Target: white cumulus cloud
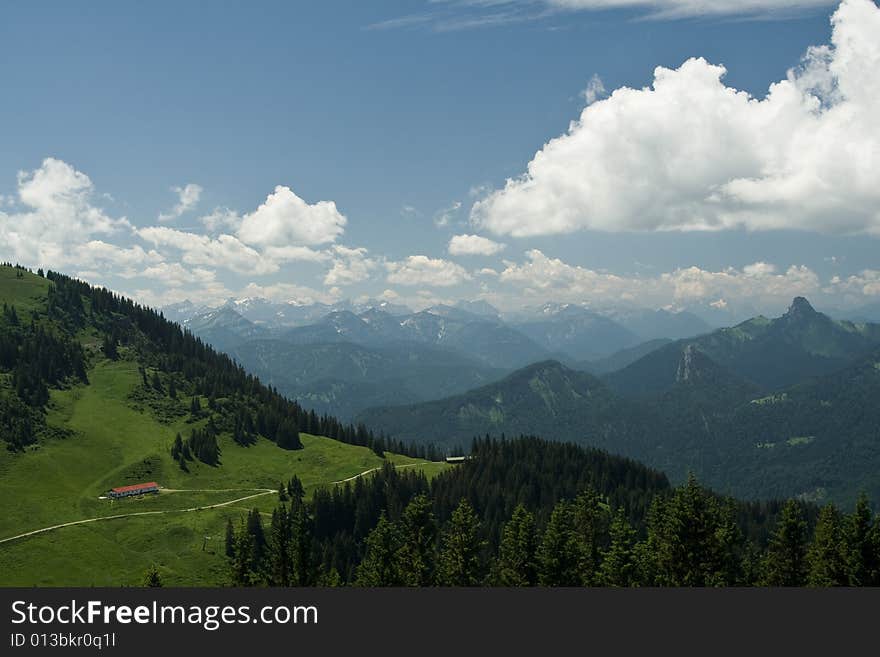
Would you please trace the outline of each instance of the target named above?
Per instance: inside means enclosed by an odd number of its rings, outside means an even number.
[[[288,186],[276,186],[274,192],[252,213],[244,216],[238,231],[238,237],[246,244],[264,246],[316,245],[334,242],[344,231],[347,221],[346,217],[339,212],[334,201],[320,201],[310,205],[294,193]]]
[[[865,269],[857,274],[845,277],[836,276],[831,279],[829,293],[842,293],[846,295],[856,302],[865,297],[871,297],[880,296],[880,270]]]
[[[449,287],[471,280],[471,276],[462,266],[447,260],[428,257],[424,255],[413,255],[400,262],[390,262],[386,264],[388,274],[387,279],[389,283],[407,286]]]
[[[25,264],[36,265],[50,264],[55,267],[78,265],[77,252],[96,235],[107,235],[131,229],[129,223],[125,218],[115,219],[93,204],[94,186],[89,177],[65,162],[54,158],[46,158],[36,170],[19,172],[17,180],[18,202],[8,214],[0,209],[0,256]]]
[[[480,255],[489,256],[494,255],[502,251],[505,247],[505,245],[481,236],[468,234],[454,235],[450,240],[448,246],[448,253],[453,256],[462,255]]]
[[[815,297],[823,292],[817,274],[804,265],[791,266],[780,274],[775,266],[760,262],[739,269],[731,267],[715,271],[693,266],[662,273],[650,277],[617,275],[570,264],[534,249],[526,252],[524,262],[505,261],[506,268],[499,274],[499,281],[515,287],[514,296],[529,298],[601,305],[638,305],[657,308],[667,306],[672,299],[679,304],[705,303],[719,307],[718,300],[754,303],[770,307],[783,307],[795,296]]]
[[[217,207],[210,214],[200,217],[199,220],[209,232],[215,232],[224,230],[228,231],[232,231],[236,230],[241,222],[241,218],[238,213],[228,208],[221,208]]]
[[[379,262],[369,257],[367,249],[363,248],[350,248],[338,245],[333,247],[332,251],[334,255],[333,265],[324,278],[324,285],[329,286],[343,286],[361,282],[368,279],[373,271],[379,267]]]
[[[652,87],[640,89],[622,88],[586,107],[567,133],[547,143],[528,164],[526,173],[472,206],[472,224],[498,234],[520,237],[574,232],[579,230],[626,231],[751,229],[798,229],[828,233],[880,233],[880,74],[880,9],[870,0],[844,0],[833,16],[831,45],[810,48],[800,67],[789,72],[760,99],[723,84],[725,69],[700,58],[689,59],[677,69],[656,68]]]
[[[209,236],[186,232],[162,226],[153,226],[137,230],[138,237],[158,247],[169,247],[181,251],[181,262],[190,265],[196,265],[224,267],[239,273],[257,275],[273,273],[279,270],[276,261],[264,257],[256,250],[244,244],[234,236],[223,234],[215,238]]]

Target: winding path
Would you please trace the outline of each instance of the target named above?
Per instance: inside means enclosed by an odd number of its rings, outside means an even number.
[[[258,490],[259,492],[239,498],[214,504],[183,509],[160,510],[136,512],[109,516],[101,516],[59,524],[35,530],[0,540],[1,544],[34,535],[66,527],[102,521],[142,516],[192,512],[224,507],[258,497],[278,492],[272,489],[227,489],[211,490],[203,489],[196,491],[172,489],[165,492],[230,492],[236,490]]]
[[[273,489],[160,489],[160,493],[195,492],[229,492],[245,490],[255,490],[259,492],[239,498],[215,504],[181,509],[146,511],[96,517],[63,523],[34,530],[11,537],[0,539],[1,544],[66,527],[74,526],[108,520],[122,519],[131,517],[183,513],[218,508],[228,506],[269,494],[278,492]],[[378,466],[342,480],[331,482],[331,485],[346,483],[380,470],[384,466]],[[421,462],[394,466],[398,469],[421,466]]]
[[[331,482],[331,485],[345,483],[367,475],[380,470],[384,467],[384,465],[369,469],[363,472],[342,480]],[[411,463],[413,464],[394,465],[395,469],[401,469],[403,468],[420,466],[425,465],[422,463]]]

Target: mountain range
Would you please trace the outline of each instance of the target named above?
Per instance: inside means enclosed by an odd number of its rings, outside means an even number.
[[[607,377],[607,381],[612,388],[625,395],[655,395],[669,389],[676,381],[675,373],[683,345],[693,344],[716,363],[762,389],[771,390],[791,385],[812,377],[831,373],[845,366],[880,343],[880,325],[836,320],[816,311],[804,297],[796,297],[784,315],[774,319],[758,316],[731,328],[720,329],[693,339],[674,342],[652,352]]]
[[[250,371],[258,372],[285,393],[314,405],[315,409],[348,418],[368,407],[388,403],[413,403],[459,393],[522,367],[545,359],[557,359],[576,368],[594,372],[610,371],[655,347],[654,341],[643,347],[644,339],[663,334],[661,341],[706,332],[710,327],[691,314],[652,310],[617,312],[618,320],[575,304],[547,304],[526,314],[504,318],[496,308],[481,300],[434,306],[416,313],[403,306],[372,300],[357,304],[346,300],[335,305],[276,303],[264,299],[248,298],[229,301],[218,308],[207,308],[188,301],[163,308],[165,316],[176,321],[218,349],[234,355]],[[438,362],[437,351],[447,354],[442,372],[430,364]],[[327,365],[311,368],[304,364],[316,362],[318,353]],[[369,374],[360,371],[363,362],[370,362]]]
[[[880,382],[880,326],[833,320],[815,311],[805,299],[796,298],[783,316],[773,319],[758,317],[736,327],[662,345],[619,370],[598,378],[555,361],[541,362],[519,370],[498,381],[460,395],[419,404],[367,409],[357,419],[400,439],[457,445],[484,434],[513,436],[538,433],[546,438],[594,446],[636,458],[664,470],[675,480],[693,471],[718,489],[746,497],[799,496],[811,499],[852,500],[860,489],[880,493],[880,412],[876,403]]]

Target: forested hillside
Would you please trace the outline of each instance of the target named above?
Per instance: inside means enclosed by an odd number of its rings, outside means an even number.
[[[230,428],[244,445],[259,435],[285,448],[300,448],[299,430],[383,450],[382,441],[363,428],[343,424],[329,416],[319,416],[267,387],[228,356],[218,352],[181,327],[164,319],[159,313],[107,291],[51,271],[37,276],[22,268],[4,265],[0,325],[0,373],[2,385],[0,420],[7,428],[2,437],[13,451],[34,443],[45,429],[44,412],[49,399],[49,388],[87,381],[88,354],[115,360],[123,358],[137,363],[143,380],[147,405],[162,407],[164,398],[193,397],[193,404],[206,397],[214,427],[209,433]]]
[[[797,501],[744,504],[702,488],[694,478],[672,490],[662,475],[635,463],[592,450],[527,437],[512,441],[483,440],[475,442],[467,462],[431,480],[388,467],[370,479],[318,492],[311,502],[303,498],[298,481],[291,482],[281,503],[266,522],[255,510],[238,527],[227,525],[226,542],[230,580],[238,585],[476,586],[791,586],[880,585],[880,520],[872,514],[866,498],[861,498],[851,514],[843,514],[830,505],[820,509]]]
[[[770,393],[714,361],[697,343],[663,347],[642,360],[662,361],[663,386],[655,386],[658,377],[641,379],[639,383],[655,392],[632,397],[616,394],[605,382],[552,361],[519,370],[499,382],[451,398],[420,404],[369,409],[358,420],[399,439],[444,444],[460,444],[471,436],[536,434],[546,438],[597,447],[642,461],[667,473],[676,483],[684,480],[690,471],[715,488],[744,499],[799,497],[852,504],[861,490],[880,500],[880,417],[876,412],[880,369],[876,352],[870,352],[838,372]]]
[[[411,342],[372,347],[346,342],[307,344],[300,345],[278,339],[250,340],[227,351],[246,369],[290,398],[297,399],[303,406],[349,419],[353,418],[361,411],[372,406],[420,402],[460,393],[501,377],[506,371],[489,367],[478,361],[455,351]]]

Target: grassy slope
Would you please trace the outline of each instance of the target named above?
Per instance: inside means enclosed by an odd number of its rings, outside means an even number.
[[[24,454],[0,453],[0,539],[55,524],[93,517],[156,510],[174,510],[219,503],[249,495],[250,489],[273,488],[296,473],[309,491],[381,466],[383,461],[370,450],[321,437],[302,435],[305,450],[284,451],[265,439],[246,449],[234,444],[228,436],[221,437],[222,465],[215,468],[196,462],[186,474],[170,459],[169,448],[176,432],[190,429],[184,421],[167,425],[132,409],[126,395],[140,381],[136,363],[100,361],[90,372],[90,385],[52,393],[49,424],[74,429],[78,434],[68,439],[50,441]],[[272,494],[220,509],[115,520],[64,528],[0,545],[0,585],[101,585],[136,584],[149,563],[159,563],[168,583],[190,585],[218,583],[224,567],[223,556],[201,551],[205,535],[215,537],[208,543],[221,550],[226,517],[237,518],[254,505],[269,511],[278,501]],[[116,501],[97,499],[112,485],[152,479],[165,488],[200,492],[180,492]],[[446,464],[429,464],[409,457],[389,454],[387,459],[396,464],[423,468],[429,476],[443,469]]]
[[[177,431],[186,436],[192,426],[183,419],[163,424],[149,412],[136,411],[128,395],[140,384],[137,362],[96,359],[87,384],[52,392],[47,424],[74,431],[70,438],[45,440],[22,455],[0,450],[0,539],[48,526],[93,517],[157,510],[176,510],[220,503],[248,495],[253,489],[274,488],[296,473],[308,491],[380,467],[383,461],[370,450],[315,436],[302,435],[304,450],[286,451],[263,439],[248,448],[237,446],[229,436],[220,436],[221,464],[218,468],[195,462],[185,474],[170,457],[170,446]],[[222,541],[227,516],[237,518],[254,506],[270,511],[277,503],[277,496],[270,494],[234,505],[212,510],[110,520],[65,528],[0,544],[0,585],[105,585],[138,584],[148,564],[157,563],[168,584],[207,585],[221,583],[225,572]],[[37,308],[49,282],[32,276],[17,280],[12,269],[0,267],[0,302],[14,303],[20,314]],[[164,488],[182,491],[117,501],[97,499],[112,486],[155,479]],[[430,476],[448,467],[390,453],[386,458],[395,464],[421,468]],[[202,551],[205,536],[211,536],[207,551]]]
[[[48,290],[52,283],[44,278],[25,273],[24,278],[16,278],[16,269],[6,266],[0,266],[0,303],[14,304],[20,318],[29,318],[31,312],[45,305],[45,298]]]

